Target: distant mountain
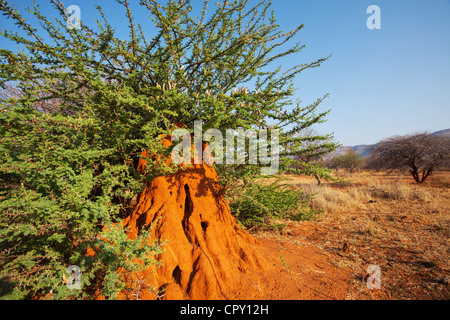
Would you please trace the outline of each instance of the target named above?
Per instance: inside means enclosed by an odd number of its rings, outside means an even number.
[[[438,131],[432,133],[432,135],[438,135],[448,138],[450,138],[450,129],[446,129]]]
[[[373,144],[369,145],[365,145],[347,146],[340,147],[338,148],[333,152],[324,156],[324,160],[327,160],[332,158],[346,153],[347,149],[350,149],[363,156],[364,157],[369,155],[371,151],[377,144]],[[442,130],[431,133],[432,135],[436,135],[448,138],[450,138],[450,129],[446,129]]]
[[[372,144],[374,145],[359,145],[350,147],[351,149],[357,153],[362,155],[363,156],[367,156],[371,151],[374,146],[376,146],[376,144]]]

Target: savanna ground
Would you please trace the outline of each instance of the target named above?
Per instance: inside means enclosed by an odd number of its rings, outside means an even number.
[[[283,176],[294,188],[302,188],[306,194],[317,194],[310,206],[324,210],[311,221],[276,221],[288,225],[279,232],[256,230],[249,231],[262,242],[262,250],[278,267],[278,272],[241,279],[245,289],[236,292],[230,297],[238,299],[400,299],[450,299],[449,287],[450,271],[448,258],[449,254],[450,171],[436,172],[421,185],[416,184],[411,176],[394,173],[361,171],[353,174],[337,172],[346,181],[342,183],[324,182],[319,186],[314,178],[290,175]],[[377,265],[381,271],[381,289],[367,289],[367,269],[368,265]]]

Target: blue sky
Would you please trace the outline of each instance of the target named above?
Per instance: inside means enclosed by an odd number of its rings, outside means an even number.
[[[410,133],[420,131],[434,131],[450,127],[450,1],[446,0],[414,1],[346,0],[317,0],[313,1],[289,1],[290,5],[281,5],[281,1],[276,2],[275,8],[286,27],[300,21],[305,27],[299,37],[307,46],[298,59],[310,59],[334,53],[332,59],[320,67],[301,74],[296,83],[299,88],[299,96],[307,103],[327,91],[331,96],[322,105],[322,109],[332,109],[328,121],[316,130],[334,132],[336,139],[345,145],[370,144],[393,135]],[[366,13],[367,7],[373,4],[378,5],[381,11],[381,30],[369,30],[366,25],[366,21],[370,15]]]
[[[333,54],[332,58],[319,68],[307,70],[299,75],[294,83],[299,89],[295,95],[307,105],[328,92],[331,96],[320,105],[320,111],[332,109],[327,122],[316,127],[317,131],[323,133],[334,132],[335,139],[344,145],[371,144],[393,135],[450,128],[450,0],[307,0],[273,0],[273,9],[282,30],[289,30],[300,24],[305,25],[292,42],[300,41],[307,46],[301,53],[283,60],[283,66],[305,63]],[[116,12],[111,0],[96,1],[88,0],[65,0],[66,5],[78,5],[81,9],[81,20],[91,26],[96,16],[92,6],[97,3],[104,7],[111,23],[118,26],[118,32],[126,32],[126,20],[122,12]],[[381,29],[369,30],[365,24],[370,15],[366,11],[369,5],[378,5],[381,11]],[[47,1],[37,0],[44,14],[54,14]],[[0,16],[1,27],[8,29],[11,22]],[[11,2],[18,6],[27,5],[32,1],[18,0]],[[1,38],[0,47],[13,48]],[[136,12],[136,19],[140,21],[140,13]]]

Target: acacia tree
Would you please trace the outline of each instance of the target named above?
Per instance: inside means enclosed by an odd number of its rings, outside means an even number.
[[[297,136],[301,139],[291,142],[286,145],[286,150],[290,158],[285,158],[284,161],[285,171],[286,171],[298,174],[313,175],[316,179],[319,186],[322,178],[335,181],[337,180],[330,174],[331,170],[324,167],[320,162],[322,156],[335,150],[338,145],[333,141],[333,137],[331,134],[321,135],[312,129],[308,128],[298,135]]]
[[[206,11],[210,3],[206,0],[200,13],[196,14],[187,0],[169,0],[164,3],[154,0],[141,0],[134,9],[147,11],[153,24],[152,36],[147,35],[141,24],[135,21],[132,7],[128,0],[116,0],[116,5],[122,9],[128,25],[129,37],[121,40],[100,6],[96,6],[99,18],[95,27],[82,24],[80,28],[67,29],[68,14],[61,0],[50,0],[57,17],[44,17],[36,4],[26,9],[36,23],[28,22],[24,14],[6,0],[0,0],[0,9],[14,24],[15,30],[1,30],[0,36],[19,45],[20,51],[0,49],[0,86],[13,85],[21,94],[8,96],[0,105],[0,207],[2,213],[0,224],[1,275],[17,297],[28,298],[38,295],[56,297],[91,297],[92,291],[67,291],[63,282],[65,266],[75,264],[82,267],[85,288],[98,283],[104,296],[113,298],[123,286],[116,269],[134,270],[130,260],[148,250],[159,250],[158,246],[148,247],[137,241],[130,243],[125,240],[123,231],[112,226],[125,216],[132,197],[143,189],[146,181],[178,169],[150,156],[146,174],[140,175],[134,166],[145,149],[151,155],[171,155],[160,141],[182,122],[192,133],[195,120],[203,120],[203,129],[280,129],[280,144],[294,143],[300,139],[293,135],[313,124],[323,122],[327,112],[316,113],[317,108],[326,96],[307,106],[290,101],[295,92],[292,80],[303,70],[320,66],[328,57],[286,68],[272,66],[278,59],[301,52],[303,46],[298,42],[284,50],[287,42],[295,37],[303,25],[283,33],[277,24],[269,1],[264,0],[250,6],[249,1],[222,1]],[[229,166],[225,171],[234,177],[254,172],[250,167]],[[47,112],[37,106],[56,101],[58,105]],[[96,250],[96,257],[85,257],[87,247]],[[106,235],[99,237],[103,229]]]
[[[331,162],[334,167],[339,168],[343,168],[347,170],[351,173],[357,168],[364,162],[364,160],[361,155],[357,153],[353,150],[351,149],[347,149],[346,153],[335,157],[331,159]]]
[[[369,161],[372,167],[377,169],[400,170],[408,170],[417,183],[422,183],[432,174],[434,170],[448,161],[450,153],[450,139],[425,133],[392,137],[377,144],[369,157]]]

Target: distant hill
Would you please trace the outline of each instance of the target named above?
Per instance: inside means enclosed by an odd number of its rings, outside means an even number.
[[[324,156],[324,160],[327,160],[332,158],[346,153],[347,149],[350,149],[363,156],[364,157],[370,154],[372,148],[376,146],[378,144],[372,144],[371,145],[367,145],[345,146],[337,148],[334,152],[333,152]],[[450,138],[450,129],[446,129],[442,130],[431,133],[432,135],[436,135],[448,138]]]
[[[362,155],[363,156],[367,156],[371,151],[374,146],[376,146],[376,144],[372,144],[374,145],[359,145],[351,147],[350,148],[357,153]]]
[[[432,133],[432,135],[438,135],[448,138],[450,138],[450,129],[446,129],[438,131]]]

